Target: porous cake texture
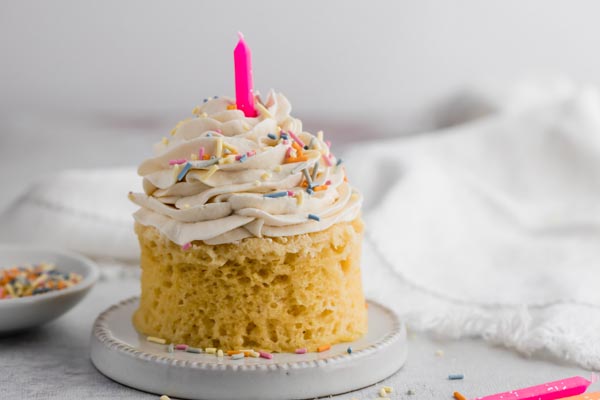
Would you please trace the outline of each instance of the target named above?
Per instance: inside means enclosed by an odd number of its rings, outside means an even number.
[[[238,243],[210,245],[197,241],[187,251],[169,240],[154,227],[137,224],[135,228],[141,245],[142,291],[139,308],[134,315],[133,321],[136,328],[144,334],[164,338],[171,342],[201,347],[215,347],[225,349],[239,349],[250,348],[281,352],[304,348],[314,352],[318,346],[355,340],[367,332],[367,312],[361,285],[360,257],[363,225],[359,217],[353,221],[338,223],[323,231],[292,236],[265,238],[247,238]]]

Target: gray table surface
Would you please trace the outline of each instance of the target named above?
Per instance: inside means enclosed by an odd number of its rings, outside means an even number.
[[[101,280],[82,302],[58,320],[31,331],[14,336],[0,337],[0,399],[150,399],[159,397],[122,386],[106,378],[92,366],[89,356],[89,339],[93,322],[99,313],[114,303],[137,294],[139,290],[137,279],[130,278]],[[78,168],[137,164],[147,153],[150,141],[158,139],[161,132],[168,132],[171,122],[157,122],[149,125],[146,119],[94,119],[68,119],[53,115],[0,115],[0,187],[4,188],[0,200],[0,209],[10,204],[27,183],[34,179],[41,163],[45,172],[65,168]],[[494,346],[475,339],[447,341],[422,334],[411,334],[409,338],[409,356],[404,368],[380,384],[356,392],[333,397],[341,399],[375,399],[382,384],[394,387],[393,399],[450,399],[456,389],[471,398],[576,375],[589,376],[589,372],[577,367],[536,356],[525,358],[510,350]],[[447,376],[451,373],[462,373],[466,378],[461,381],[448,381]],[[25,155],[36,159],[36,165],[20,163]],[[438,350],[443,350],[443,356],[435,355]],[[410,396],[406,394],[409,389],[416,394]],[[353,136],[346,126],[344,133]],[[596,383],[592,389],[600,390]]]

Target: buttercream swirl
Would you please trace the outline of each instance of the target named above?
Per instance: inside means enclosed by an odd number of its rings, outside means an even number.
[[[290,116],[291,105],[283,95],[271,91],[264,105],[257,101],[259,114],[256,118],[245,117],[242,111],[235,109],[234,100],[227,98],[213,98],[194,110],[195,117],[180,122],[171,133],[171,137],[155,145],[155,156],[142,162],[137,173],[143,177],[144,193],[130,193],[130,199],[141,207],[133,216],[138,223],[157,228],[172,241],[182,246],[196,240],[211,244],[231,243],[250,237],[275,237],[296,235],[324,230],[336,223],[353,220],[359,214],[362,196],[347,183],[344,166],[330,151],[320,132],[316,135],[302,131],[302,122]]]

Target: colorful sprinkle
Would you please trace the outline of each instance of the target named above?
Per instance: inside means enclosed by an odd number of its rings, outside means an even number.
[[[338,165],[342,164],[343,160],[341,159],[337,159],[336,164],[336,166],[340,166]]]
[[[274,358],[272,357],[274,356],[270,353],[262,351],[259,351],[259,354],[261,358],[270,359]]]
[[[169,396],[165,395],[162,395],[159,400],[171,400]]]
[[[188,346],[188,347],[185,351],[189,353],[199,354],[202,353],[202,349],[201,348],[191,347]]]
[[[298,136],[291,131],[288,132],[292,138],[299,146],[303,147],[306,145],[301,141]]]
[[[223,139],[219,137],[216,142],[215,156],[218,158],[222,156],[223,148]]]
[[[319,346],[317,349],[317,352],[323,352],[329,350],[330,350],[331,346],[330,344],[326,344],[326,345]],[[313,214],[308,214],[311,215]]]
[[[251,150],[249,151],[245,154],[249,157],[255,156],[256,155],[256,151],[255,150]]]
[[[288,139],[288,137],[287,133],[286,133],[283,131],[281,131],[280,134],[280,138],[286,140]]]
[[[314,166],[311,176],[312,181],[315,181],[317,177],[319,166],[319,161],[317,160]]]
[[[272,198],[277,198],[289,196],[287,191],[282,191],[280,192],[276,192],[264,194],[263,197]]]
[[[181,248],[184,252],[185,251],[189,250],[192,246],[191,242],[188,242],[181,246]]]
[[[384,389],[386,393],[391,393],[393,392],[393,388],[390,386],[383,386],[383,390]]]
[[[151,336],[148,336],[147,339],[148,342],[151,342],[159,344],[166,344],[166,340],[165,339]]]
[[[386,398],[387,397],[387,393],[384,388],[381,388],[379,392],[379,396],[382,398]]]
[[[448,374],[448,379],[451,380],[461,380],[465,377],[464,376],[463,374],[450,374],[449,376]]]
[[[308,187],[306,191],[309,195],[311,195],[315,192],[314,191],[312,188]]]
[[[223,350],[219,349],[217,352],[217,357],[221,358],[225,356],[224,355]]]
[[[352,354],[353,350],[352,347],[348,347],[347,349],[347,353],[350,354]]]
[[[0,299],[18,298],[41,294],[48,292],[65,289],[74,285],[82,280],[82,276],[75,273],[59,272],[53,264],[43,263],[34,265],[16,266],[11,268],[0,270]]]
[[[207,354],[215,354],[217,351],[217,349],[215,348],[206,348],[205,351]]]
[[[276,140],[277,138],[277,136],[272,133],[268,133],[267,136],[269,139]]]
[[[227,110],[235,110],[237,109],[237,105],[235,104],[230,104],[227,106]]]
[[[247,156],[246,154],[241,154],[243,155],[239,155],[235,157],[236,161],[242,162],[242,164],[245,160],[246,162]]]
[[[288,190],[287,193],[287,194],[289,197],[293,197],[295,194],[295,192],[293,191]]]
[[[204,176],[204,178],[205,180],[211,177],[219,168],[217,164],[215,164],[210,167]]]
[[[406,394],[409,395],[413,395],[416,393],[412,390],[410,389],[406,391]]]
[[[318,185],[320,186],[316,186],[312,188],[315,191],[321,191],[329,189],[327,185]]]
[[[191,165],[188,161],[183,168],[182,168],[177,177],[177,181],[181,181],[185,176],[190,169],[191,167]]]
[[[169,143],[169,142],[168,138],[164,137],[163,137],[161,141],[163,143],[161,144],[168,145]]]
[[[231,355],[231,359],[236,360],[242,359],[246,357],[245,356],[244,353],[240,352],[241,353],[238,353]]]
[[[306,168],[302,170],[302,172],[309,188],[312,186],[312,180],[308,172],[308,168],[307,170]]]
[[[174,351],[174,345],[172,342],[170,345],[169,343],[168,350],[167,348],[168,353],[173,353]]]
[[[307,353],[307,349],[305,348],[295,349],[295,354],[303,354]]]
[[[316,221],[320,221],[320,217],[314,214],[308,214],[308,219],[314,220]]]
[[[181,350],[186,351],[189,346],[185,344],[177,344],[175,347],[176,350]]]
[[[454,392],[453,395],[453,397],[457,400],[467,400],[467,398],[465,396],[458,392]]]
[[[329,156],[325,155],[322,156],[322,157],[325,162],[325,164],[329,167],[331,167],[333,165],[331,161]]]

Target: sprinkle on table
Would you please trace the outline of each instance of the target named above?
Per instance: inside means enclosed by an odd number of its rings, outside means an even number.
[[[165,339],[151,336],[148,336],[147,339],[148,343],[149,342],[160,344],[166,344],[166,340]]]
[[[330,344],[326,344],[321,346],[320,345],[317,349],[317,352],[323,352],[328,350],[332,347],[331,346]]]
[[[55,265],[47,263],[39,263],[41,264],[18,266],[6,269],[0,269],[0,299],[6,299],[24,297],[41,294],[48,292],[65,289],[79,283],[82,279],[81,274],[62,272],[56,269]]]
[[[458,392],[454,392],[453,395],[453,397],[457,400],[467,400],[467,398],[465,396]]]
[[[162,395],[159,400],[171,400],[169,396],[165,395]]]
[[[448,377],[449,380],[460,380],[464,379],[464,375],[462,374],[449,374]]]
[[[383,386],[383,390],[384,389],[387,394],[388,392],[388,394],[393,392],[393,388],[390,386]]]
[[[245,358],[245,357],[244,353],[241,352],[231,355],[231,359],[233,360],[237,360]]]
[[[224,353],[223,350],[219,349],[217,352],[216,356],[220,358],[224,357]]]
[[[216,348],[206,348],[205,351],[208,354],[216,354],[217,350]]]
[[[170,343],[167,349],[168,353],[174,353],[174,344],[172,343]]]
[[[350,354],[352,354],[353,350],[352,347],[348,347],[347,349],[347,353]]]

